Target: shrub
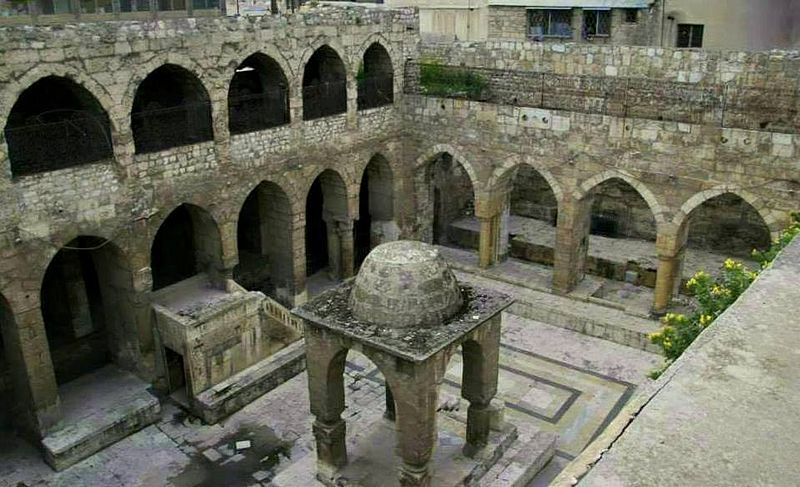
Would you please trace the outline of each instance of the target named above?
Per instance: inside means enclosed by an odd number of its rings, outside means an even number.
[[[423,94],[447,97],[461,97],[471,99],[479,99],[489,83],[482,76],[467,69],[441,65],[436,63],[425,63],[420,65],[420,85]]]
[[[720,277],[713,278],[708,273],[701,271],[694,275],[687,283],[687,288],[693,295],[697,302],[697,310],[690,316],[670,312],[662,318],[662,326],[660,330],[649,335],[651,342],[660,346],[666,358],[665,366],[653,371],[648,376],[654,379],[661,375],[671,363],[675,361],[697,337],[707,327],[732,304],[749,286],[759,274],[759,270],[752,271],[742,264],[728,258],[724,263]],[[753,255],[759,262],[762,269],[766,269],[782,249],[786,247],[800,232],[800,219],[797,214],[793,214],[790,226],[782,232],[779,238],[765,251],[753,251]]]

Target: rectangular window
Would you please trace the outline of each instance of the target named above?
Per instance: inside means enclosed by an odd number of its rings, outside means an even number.
[[[696,24],[678,24],[678,31],[676,48],[700,48],[703,44],[703,38],[704,26]]]
[[[586,38],[597,37],[606,37],[610,35],[611,19],[611,14],[610,10],[584,10],[584,33]]]
[[[528,11],[528,31],[529,37],[535,40],[540,40],[545,37],[566,38],[572,38],[572,32],[571,24],[572,18],[572,11],[569,9],[532,9]]]
[[[624,13],[625,23],[637,23],[638,21],[639,9],[631,8],[625,8]]]

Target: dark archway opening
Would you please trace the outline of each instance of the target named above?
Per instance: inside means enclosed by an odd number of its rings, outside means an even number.
[[[210,99],[200,80],[192,73],[178,66],[167,64],[156,69],[145,78],[136,90],[131,117],[131,121],[136,153],[146,153],[213,140],[213,135]]]
[[[151,267],[154,291],[189,278],[201,272],[208,273],[212,279],[218,278],[217,274],[221,269],[222,247],[218,228],[212,217],[205,211],[193,205],[183,204],[174,209],[161,224],[154,238],[151,250]]]
[[[228,95],[229,117],[229,129],[231,134],[241,134],[283,125],[289,122],[289,98],[288,81],[280,66],[273,58],[260,54],[255,54],[248,57],[237,67],[230,86]]]
[[[753,249],[764,250],[770,246],[771,238],[770,231],[763,219],[756,209],[742,198],[732,193],[725,193],[706,201],[691,212],[688,221],[688,236],[687,243],[689,248],[736,258],[751,259]]]
[[[431,236],[434,244],[478,249],[478,233],[475,226],[474,218],[475,198],[471,180],[464,167],[448,153],[443,153],[433,160],[425,169],[425,183],[420,197],[421,209],[431,223]]]
[[[372,220],[370,212],[370,181],[369,174],[366,170],[363,175],[359,192],[359,217],[354,226],[355,264],[357,270],[371,250],[371,234]]]
[[[12,175],[16,177],[75,166],[113,158],[113,152],[109,118],[99,103],[90,92],[70,79],[52,76],[41,79],[23,91],[10,112],[5,129],[5,136],[8,146]]]
[[[274,183],[263,182],[250,193],[240,211],[237,232],[239,264],[234,271],[234,277],[243,286],[249,290],[258,290],[279,300],[288,302],[293,296],[292,212],[290,202],[285,192]]]
[[[306,271],[308,277],[326,268],[329,263],[328,241],[327,226],[323,218],[323,208],[324,200],[320,178],[316,178],[309,191],[306,204],[306,225],[305,229],[306,249]]]
[[[13,314],[4,297],[0,294],[0,398],[0,434],[4,434],[12,429],[13,423],[12,419],[13,407],[16,402],[14,392],[11,374],[12,373],[9,361],[11,353],[7,352],[6,341],[3,335],[9,332],[14,324],[14,319]]]
[[[347,104],[346,70],[343,62],[337,53],[326,44],[317,49],[306,64],[303,77],[303,112],[305,121],[346,112]]]
[[[102,238],[90,236],[82,236],[73,240],[53,257],[44,276],[41,289],[41,310],[57,383],[63,384],[112,363],[128,368],[134,367],[138,348],[132,304],[133,289],[130,271],[119,250],[110,242]]]
[[[371,250],[382,243],[399,238],[399,229],[394,220],[394,207],[393,174],[388,162],[384,157],[378,154],[373,156],[363,173],[359,195],[359,219],[354,226],[355,236],[355,263],[357,269]]]
[[[359,110],[374,108],[393,103],[393,88],[394,74],[391,59],[387,51],[381,44],[376,42],[367,49],[364,55],[362,64],[357,75],[357,106]]]
[[[554,262],[554,250],[558,212],[558,202],[555,194],[549,182],[533,167],[527,164],[521,164],[515,170],[513,177],[513,183],[509,199],[509,222],[508,226],[509,242],[509,254],[513,257],[528,261],[551,266]]]

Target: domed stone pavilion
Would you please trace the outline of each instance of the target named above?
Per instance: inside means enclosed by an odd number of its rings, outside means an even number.
[[[345,439],[346,426],[341,414],[345,407],[343,374],[348,350],[357,350],[374,362],[386,380],[387,418],[396,420],[397,450],[402,461],[399,467],[399,481],[402,486],[432,486],[433,473],[430,464],[437,440],[436,416],[438,391],[451,356],[461,347],[463,355],[462,395],[468,402],[464,455],[473,456],[485,447],[490,433],[490,403],[497,390],[501,311],[512,303],[510,297],[496,292],[460,284],[436,248],[423,242],[397,241],[378,246],[367,256],[358,275],[294,310],[304,321],[311,412],[316,416],[313,427],[317,451],[317,479],[329,485],[347,483],[338,472],[349,463]]]

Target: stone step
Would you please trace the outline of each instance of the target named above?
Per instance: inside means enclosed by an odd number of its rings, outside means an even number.
[[[192,400],[191,409],[208,424],[213,424],[237,411],[262,395],[270,391],[305,370],[306,366],[304,341],[301,339],[293,342],[281,350],[199,394]]]
[[[491,487],[526,487],[542,469],[548,464],[555,454],[558,435],[551,432],[539,431],[528,441],[518,447],[516,454],[499,474],[494,479],[484,478],[482,485],[487,485]]]
[[[633,316],[623,311],[591,302],[578,300],[532,289],[482,276],[456,270],[457,279],[498,290],[514,296],[517,301],[506,311],[521,317],[549,324],[613,342],[654,353],[660,353],[660,349],[650,342],[647,335],[659,329],[659,323],[654,320]]]
[[[157,398],[147,391],[148,384],[129,373],[112,366],[108,366],[64,385],[58,390],[62,403],[63,418],[56,429],[43,438],[42,445],[46,462],[56,470],[63,470],[160,419],[161,408]]]

